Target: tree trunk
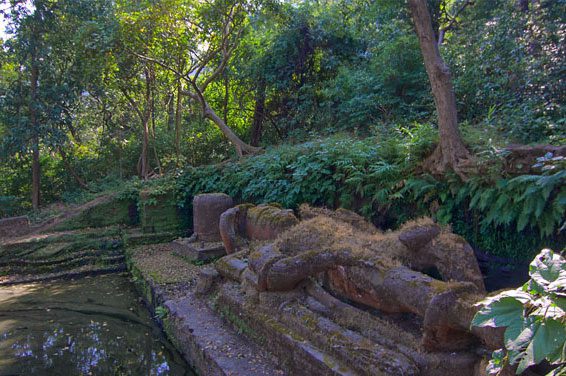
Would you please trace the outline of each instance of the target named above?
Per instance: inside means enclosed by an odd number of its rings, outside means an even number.
[[[261,139],[262,133],[262,129],[265,116],[266,85],[265,81],[262,77],[259,82],[256,94],[254,111],[251,134],[251,142],[250,142],[252,146],[258,146]]]
[[[167,95],[167,99],[166,103],[167,107],[167,127],[168,131],[172,131],[174,129],[175,119],[175,97],[173,93],[172,92]]]
[[[433,154],[424,162],[425,169],[437,174],[442,174],[451,169],[464,178],[463,168],[471,162],[471,156],[463,143],[458,129],[456,99],[451,78],[450,70],[443,60],[439,52],[426,0],[409,0],[409,5],[418,38],[426,69],[431,85],[438,117],[438,123],[440,142]]]
[[[142,149],[140,157],[140,175],[142,179],[147,179],[150,170],[149,161],[148,151],[149,147],[149,124],[151,115],[150,100],[151,102],[150,80],[150,76],[147,68],[144,70],[146,82],[146,91],[145,96],[146,108],[143,114],[142,122],[143,134],[142,145]]]
[[[181,127],[181,123],[182,117],[181,119],[182,109],[182,93],[183,87],[182,82],[179,78],[178,82],[177,93],[177,97],[175,117],[175,143],[176,159],[177,167],[180,167],[180,156],[181,152],[180,149]]]
[[[88,187],[84,180],[80,177],[69,161],[67,157],[66,153],[62,147],[59,147],[58,149],[65,167],[67,170],[73,177],[82,189],[87,189],[88,191]]]
[[[36,59],[35,52],[32,52],[31,59],[30,95],[29,110],[30,122],[33,134],[32,143],[32,206],[34,210],[38,210],[40,205],[40,174],[41,176],[40,165],[39,138],[39,131],[37,121],[36,105],[39,70]]]
[[[229,95],[229,80],[226,74],[224,74],[224,88],[223,109],[223,119],[226,125],[227,123],[228,125],[228,115]]]
[[[232,144],[235,148],[238,156],[242,157],[243,155],[256,154],[262,150],[261,148],[252,146],[246,143],[238,137],[230,127],[226,124],[222,118],[218,116],[208,103],[205,98],[202,91],[194,81],[187,79],[187,81],[192,87],[195,92],[183,91],[184,94],[198,101],[202,108],[203,117],[212,121],[216,124],[223,134]]]
[[[234,146],[239,157],[248,154],[254,154],[260,151],[260,148],[249,145],[240,139],[226,124],[211,108],[205,100],[203,107],[204,107],[203,113],[204,117],[214,122],[225,136]]]

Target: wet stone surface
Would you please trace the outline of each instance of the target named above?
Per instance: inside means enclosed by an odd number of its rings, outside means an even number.
[[[141,304],[132,284],[125,275],[109,275],[78,280],[0,287],[0,375],[193,375],[189,367],[152,321],[147,309]]]

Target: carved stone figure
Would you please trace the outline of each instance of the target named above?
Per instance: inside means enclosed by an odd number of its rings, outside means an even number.
[[[348,364],[354,374],[385,375],[480,375],[482,358],[478,354],[501,345],[501,333],[496,331],[470,329],[470,322],[477,308],[473,305],[485,295],[483,280],[472,250],[466,241],[426,218],[408,223],[397,231],[382,233],[357,214],[343,209],[332,211],[301,206],[299,222],[290,212],[271,206],[238,206],[223,213],[220,223],[220,232],[229,254],[214,263],[218,274],[205,274],[207,291],[217,289],[219,306],[239,312],[239,319],[246,320],[265,335],[287,341],[296,336],[322,349],[340,364]],[[241,238],[251,241],[247,248]]]

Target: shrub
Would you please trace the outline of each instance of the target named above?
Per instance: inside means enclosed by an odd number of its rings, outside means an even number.
[[[485,327],[505,327],[504,340],[505,349],[495,351],[487,368],[489,374],[499,374],[506,365],[517,366],[517,374],[521,373],[529,367],[546,360],[553,365],[559,366],[547,375],[562,375],[566,370],[566,261],[562,256],[545,248],[530,264],[529,273],[531,280],[518,289],[501,292],[478,303],[481,308],[475,316],[472,322],[472,326]]]

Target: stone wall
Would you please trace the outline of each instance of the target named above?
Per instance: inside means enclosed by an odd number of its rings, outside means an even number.
[[[18,217],[12,217],[0,219],[0,239],[5,238],[17,236],[25,234],[30,230],[28,216],[20,216]]]
[[[139,196],[140,222],[141,222],[142,232],[147,233],[180,232],[187,231],[188,225],[188,219],[177,207],[173,191],[160,194],[156,194],[150,191],[142,191]]]

